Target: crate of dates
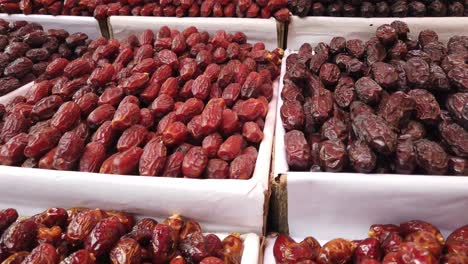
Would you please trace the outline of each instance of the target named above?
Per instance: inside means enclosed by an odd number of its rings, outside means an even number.
[[[5,166],[0,170],[2,182],[0,190],[17,197],[14,185],[29,189],[34,202],[45,195],[50,202],[61,199],[83,203],[88,207],[99,207],[102,200],[111,201],[111,205],[140,214],[169,214],[181,212],[221,231],[233,225],[240,232],[262,232],[264,220],[264,205],[268,190],[278,87],[282,50],[268,51],[261,42],[251,44],[244,33],[220,30],[212,34],[192,26],[180,31],[166,26],[144,30],[121,40],[100,38],[93,40],[89,45],[89,51],[76,60],[57,59],[48,66],[40,81],[36,82],[25,94],[0,103],[5,105],[1,135],[0,163]]]
[[[439,40],[445,44],[454,35],[461,34],[466,36],[466,28],[468,25],[468,17],[420,17],[416,18],[412,17],[398,18],[386,17],[364,18],[342,17],[344,18],[328,17],[311,17],[301,18],[294,15],[289,23],[287,41],[287,49],[298,50],[303,43],[308,43],[315,45],[321,42],[329,43],[330,39],[335,36],[340,36],[346,39],[360,39],[365,41],[375,36],[375,31],[381,24],[389,24],[397,19],[406,23],[412,27],[409,35],[416,40],[420,31],[430,28],[438,33]]]
[[[372,38],[346,38],[332,35],[324,42],[303,44],[297,51],[288,51],[283,60],[280,93],[277,116],[274,165],[275,176],[283,176],[281,191],[286,189],[288,199],[287,206],[283,206],[284,221],[282,231],[296,232],[307,227],[315,229],[318,235],[327,234],[346,224],[354,231],[376,222],[401,221],[400,217],[413,218],[435,216],[432,222],[443,230],[452,230],[465,222],[468,205],[468,178],[459,176],[467,176],[468,140],[467,119],[462,116],[468,105],[468,76],[467,51],[468,37],[462,35],[467,31],[452,32],[450,37],[428,28],[415,32],[411,25],[399,20],[369,28],[374,33]]]
[[[249,233],[244,234],[234,233],[210,233],[195,220],[176,215],[159,219],[137,215],[122,211],[108,210],[93,208],[76,207],[67,209],[57,207],[45,209],[22,210],[17,208],[0,209],[0,262],[5,263],[47,263],[51,264],[68,263],[84,264],[105,263],[119,264],[124,263],[167,263],[176,264],[195,263],[206,264],[221,263],[232,264],[257,263],[259,255],[260,238],[255,234]]]
[[[109,31],[112,38],[122,39],[136,32],[141,32],[150,25],[156,28],[166,25],[171,25],[172,29],[183,30],[188,27],[194,25],[199,29],[207,32],[213,34],[220,29],[225,29],[232,32],[241,31],[245,34],[250,43],[262,42],[268,50],[272,50],[279,46],[279,42],[283,36],[277,34],[277,22],[273,19],[261,19],[245,18],[241,19],[235,18],[225,18],[215,17],[211,18],[197,17],[176,18],[172,17],[155,17],[121,16],[112,16],[108,18]]]
[[[414,263],[437,264],[459,264],[468,263],[468,224],[462,225],[446,233],[441,232],[436,226],[427,221],[419,220],[404,220],[404,222],[373,224],[367,229],[363,228],[357,236],[350,236],[341,232],[342,228],[335,231],[332,237],[326,238],[315,235],[311,229],[298,236],[290,236],[286,234],[273,234],[267,237],[263,264],[306,263],[328,264],[332,263],[369,264],[395,264]]]
[[[37,0],[3,0],[0,4],[0,12],[4,13],[15,14],[21,13],[26,14],[48,14],[52,15],[93,16],[100,20],[112,16],[146,16],[169,17],[231,17],[248,18],[267,19],[273,17],[282,22],[288,21],[290,14],[287,0],[261,0],[245,1],[225,0],[221,1],[213,0],[199,0],[169,1],[165,0],[151,1],[134,0],[130,1],[103,0],[93,1],[65,1],[51,0],[47,1]]]
[[[468,2],[461,0],[452,0],[448,1],[442,0],[395,0],[389,1],[385,0],[369,1],[339,1],[317,0],[313,1],[297,0],[289,0],[288,7],[293,15],[301,17],[314,16],[347,17],[363,17],[367,18],[376,17],[459,17],[468,16]]]
[[[219,17],[253,18],[260,19],[268,19],[273,17],[282,22],[288,22],[290,13],[287,7],[287,0],[264,0],[242,1],[226,0],[222,1],[210,0],[184,1],[171,1],[161,0],[159,1],[127,1],[115,1],[111,3],[97,5],[94,11],[94,16],[98,19],[104,19],[111,16],[136,16],[175,17],[204,17],[202,18]]]
[[[95,8],[103,1],[73,1],[65,0],[67,1],[53,0],[44,1],[42,0],[4,0],[0,5],[0,12],[4,13],[13,14],[20,14],[29,15],[34,14],[41,15],[64,16],[86,16],[88,17],[93,16]],[[108,0],[105,2],[117,2],[114,0]]]
[[[81,17],[66,15],[55,16],[42,14],[30,15],[25,15],[19,14],[9,15],[0,13],[0,18],[9,21],[27,21],[31,23],[38,23],[42,25],[45,30],[54,29],[64,29],[71,33],[81,32],[87,34],[91,40],[102,36],[98,21],[91,17]]]
[[[53,28],[46,23],[44,24],[22,20],[7,20],[0,18],[0,97],[5,96],[10,93],[14,94],[21,86],[25,85],[29,87],[31,82],[37,79],[43,74],[50,62],[58,58],[74,59],[80,56],[87,50],[87,44],[90,40],[87,34],[80,32],[69,32],[63,29],[58,28]]]

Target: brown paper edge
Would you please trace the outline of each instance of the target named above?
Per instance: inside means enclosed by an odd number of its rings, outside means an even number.
[[[99,29],[100,27],[101,36],[102,36],[108,39],[110,38],[109,27],[109,25],[108,18],[104,19],[95,19],[98,21]]]
[[[268,232],[277,232],[283,234],[289,234],[288,217],[288,204],[287,199],[288,195],[287,190],[287,174],[283,174],[273,179],[272,184],[272,193],[270,201],[270,208],[268,220],[269,222]]]
[[[259,257],[257,263],[262,264],[264,259],[265,254],[266,242],[266,236],[261,236],[260,239],[260,243],[259,248],[260,252],[259,253]]]
[[[277,31],[278,47],[284,49],[286,49],[287,41],[288,23],[289,24],[288,22],[285,23],[277,21]]]

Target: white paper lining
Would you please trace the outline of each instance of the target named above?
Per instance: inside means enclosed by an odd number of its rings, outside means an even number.
[[[260,238],[257,234],[249,233],[248,234],[242,235],[241,234],[241,239],[243,239],[244,243],[244,248],[242,257],[241,262],[243,264],[254,264],[258,263],[260,250]],[[218,235],[222,240],[226,236],[219,235]]]
[[[378,26],[397,20],[406,21],[410,28],[410,37],[416,39],[420,31],[426,29],[431,29],[436,31],[439,36],[439,40],[445,43],[452,36],[456,34],[462,34],[467,35],[468,17],[440,17],[406,18],[352,18],[320,17],[311,17],[301,18],[293,16],[289,25],[287,44],[287,48],[297,50],[304,43],[309,43],[314,46],[321,42],[329,43],[332,37],[337,36],[341,36],[347,39],[357,38],[366,40],[375,35],[375,31]]]
[[[28,83],[0,97],[0,100],[1,104],[5,105],[5,106],[18,96],[23,95],[25,95],[27,91],[31,88],[34,83],[35,82],[32,82]]]
[[[468,178],[464,177],[406,175],[389,175],[345,173],[322,173],[294,172],[288,174],[288,219],[290,235],[299,237],[311,235],[320,240],[327,240],[339,237],[356,239],[364,237],[369,227],[373,224],[399,223],[416,219],[427,221],[438,227],[445,236],[459,227],[468,224]]]
[[[18,167],[0,166],[0,208],[13,203],[18,204],[22,210],[28,211],[49,206],[69,207],[74,206],[112,208],[129,212],[153,217],[170,215],[176,213],[195,219],[209,230],[221,232],[250,232],[261,234],[263,229],[265,195],[268,189],[270,163],[273,140],[278,92],[278,81],[274,81],[274,96],[269,104],[269,111],[265,121],[264,138],[260,146],[254,172],[252,178],[248,180],[232,180],[226,179],[220,180],[208,179],[204,180],[175,178],[107,175],[100,174],[23,168]],[[6,104],[14,98],[12,93],[0,98],[0,104]],[[24,86],[15,92],[15,96],[25,94],[30,87]]]
[[[282,121],[281,116],[280,109],[283,104],[283,101],[281,96],[281,92],[283,88],[283,84],[284,76],[286,72],[286,61],[288,56],[293,53],[290,49],[286,49],[282,60],[281,71],[279,82],[278,103],[276,114],[276,119],[277,121],[275,127],[275,148],[274,155],[275,155],[273,167],[274,178],[280,174],[288,172],[288,165],[286,160],[286,156],[284,142],[284,138],[285,132]]]
[[[63,29],[67,30],[70,34],[78,32],[86,33],[90,39],[94,39],[101,36],[101,32],[99,26],[98,21],[92,17],[68,16],[62,16],[40,15],[26,15],[18,14],[12,15],[4,14],[0,14],[0,18],[9,21],[13,21],[24,20],[30,22],[35,22],[41,24],[45,30],[52,29]]]
[[[457,228],[468,223],[468,177],[378,174],[289,172],[285,154],[284,139],[285,132],[282,123],[279,110],[283,102],[279,95],[275,139],[274,175],[287,174],[288,208],[289,233],[294,237],[313,236],[319,240],[325,241],[338,237],[354,239],[365,237],[369,226],[376,223],[398,223],[415,219],[427,221],[440,228],[445,236]],[[347,38],[361,38],[365,40],[375,34],[375,30],[378,26],[395,20],[397,18],[376,18],[372,19],[315,17],[300,19],[294,17],[289,29],[288,46],[297,49],[306,41],[313,46],[322,41],[328,44],[333,36],[343,36]],[[406,18],[401,20],[408,22],[412,37],[416,37],[420,30],[432,28],[438,33],[440,41],[446,42],[450,36],[467,34],[468,18]],[[280,95],[283,85],[283,76],[285,72],[286,56],[293,52],[286,49],[280,80]]]
[[[121,39],[133,34],[137,35],[146,29],[151,29],[156,32],[161,26],[168,26],[172,29],[176,29],[181,31],[190,26],[195,26],[202,31],[207,31],[211,35],[220,29],[233,33],[241,31],[246,34],[248,42],[253,44],[257,42],[263,42],[268,50],[272,50],[278,47],[277,28],[275,19],[271,19],[227,18],[207,18],[203,17],[191,18],[159,17],[146,17],[124,16],[111,16],[109,19],[109,25],[111,34],[114,38]]]

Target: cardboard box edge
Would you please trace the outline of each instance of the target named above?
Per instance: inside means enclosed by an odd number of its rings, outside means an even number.
[[[270,199],[270,208],[268,220],[269,220],[270,225],[267,233],[274,232],[289,234],[288,217],[288,204],[287,179],[287,174],[282,174],[275,177],[272,181],[272,195]]]

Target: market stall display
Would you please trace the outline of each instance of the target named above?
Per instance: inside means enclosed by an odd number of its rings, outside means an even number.
[[[116,211],[107,211],[99,209],[73,208],[66,210],[62,208],[50,208],[29,218],[22,217],[18,219],[18,212],[12,208],[0,210],[0,261],[6,263],[136,263],[146,262],[157,263],[239,263],[243,260],[243,252],[249,252],[244,247],[245,236],[235,233],[225,236],[203,233],[201,226],[197,221],[174,215],[160,222],[150,218],[143,218],[137,221],[132,214]]]
[[[399,225],[389,224],[374,224],[369,229],[368,237],[357,240],[350,240],[342,238],[337,238],[321,243],[313,237],[306,237],[301,242],[297,242],[288,235],[281,234],[270,240],[267,250],[266,263],[316,263],[320,264],[333,263],[381,263],[385,264],[396,263],[467,263],[468,258],[466,254],[468,225],[463,226],[455,230],[445,238],[438,228],[427,222],[419,220],[410,220]]]
[[[286,59],[286,67],[281,94],[283,102],[280,109],[280,115],[285,129],[284,142],[287,162],[291,171],[307,170],[337,172],[344,171],[412,174],[444,174],[467,175],[466,151],[468,147],[466,123],[461,114],[466,103],[467,79],[467,36],[452,36],[446,46],[439,41],[437,33],[430,29],[419,32],[418,40],[412,40],[407,37],[409,26],[401,20],[378,26],[375,36],[368,40],[334,37],[329,44],[319,43],[314,50],[310,44],[304,43],[297,54],[290,54]]]
[[[27,263],[263,263],[374,263],[395,264],[410,262],[467,264],[467,178],[468,172],[468,68],[467,3],[461,0],[393,1],[263,0],[89,0],[4,0],[0,6],[0,70],[0,208],[14,207],[28,217],[19,217],[15,209],[0,210],[0,264]],[[280,235],[265,233],[267,225],[273,226]],[[363,230],[371,225],[369,236],[361,240]],[[267,220],[270,205],[273,215]]]
[[[48,64],[58,58],[65,58],[71,60],[80,56],[87,51],[88,37],[85,33],[70,33],[63,29],[54,29],[44,30],[43,26],[37,23],[30,23],[24,20],[14,21],[7,21],[0,18],[0,77],[0,97],[36,79],[43,74]]]

